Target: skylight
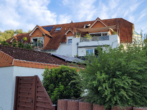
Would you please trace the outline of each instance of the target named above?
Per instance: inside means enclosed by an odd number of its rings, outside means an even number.
[[[61,29],[61,27],[57,27],[55,31],[60,31]]]

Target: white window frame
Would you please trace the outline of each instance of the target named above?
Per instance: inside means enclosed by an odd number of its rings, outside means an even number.
[[[72,44],[73,42],[73,36],[69,36],[68,35],[66,44]],[[69,38],[70,39],[72,40],[72,43],[68,43]]]
[[[94,48],[86,48],[86,53],[87,55],[87,50],[92,50],[92,54],[94,54]],[[91,55],[91,53],[89,54],[88,52],[88,55]]]
[[[60,31],[62,27],[57,27],[55,30],[55,31]],[[58,28],[60,28],[60,30],[56,30]]]
[[[72,39],[68,39],[67,40],[67,44],[72,44]],[[71,43],[68,42],[70,40],[71,40]]]
[[[33,41],[33,39],[37,39],[37,42],[39,38],[42,38],[40,37],[32,37],[31,40],[32,43]],[[43,41],[43,48],[44,46],[44,37],[42,35]]]

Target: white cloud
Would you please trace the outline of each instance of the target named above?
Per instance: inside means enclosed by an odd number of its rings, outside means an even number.
[[[59,19],[58,23],[60,24],[67,23],[71,22],[71,16],[66,15],[68,14],[64,14],[59,16]]]
[[[65,5],[70,8],[75,16],[72,16],[76,19],[81,20],[83,19],[86,20],[91,20],[96,12],[96,10],[94,4],[96,1],[97,0],[64,0],[62,1],[63,5]]]
[[[145,9],[141,12],[137,21],[139,21],[146,16],[147,10],[147,8]]]
[[[129,16],[128,18],[130,22],[134,22],[135,19],[134,16],[130,15]]]
[[[119,4],[119,0],[109,0],[109,5],[111,9],[112,9],[116,8]]]
[[[48,11],[48,6],[50,2],[50,0],[2,0],[4,1],[0,1],[0,23],[2,24],[1,28],[10,29],[16,29],[20,28],[26,31],[30,29],[36,25],[36,24],[40,25],[55,24],[57,22],[56,19],[57,15],[49,10]]]

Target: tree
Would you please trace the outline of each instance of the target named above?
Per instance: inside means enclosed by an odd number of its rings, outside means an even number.
[[[144,39],[145,37],[144,42],[145,46],[147,46],[147,34],[144,34]]]
[[[81,77],[81,84],[84,90],[87,90],[87,94],[85,97],[87,102],[95,103],[101,105],[105,105],[105,107],[122,106],[146,106],[147,100],[147,56],[145,51],[139,46],[133,45],[135,46],[129,46],[128,44],[127,50],[124,50],[124,48],[122,45],[114,49],[110,48],[112,47],[107,47],[106,50],[102,51],[98,46],[97,50],[99,53],[99,57],[92,55],[87,56],[86,65],[85,69],[84,69],[80,71]]]
[[[0,31],[0,43],[2,41],[6,41],[6,40],[11,38],[12,37],[16,34],[19,34],[26,33],[22,31],[24,30],[20,29],[16,29],[18,30],[13,31],[15,30],[6,30],[3,32]]]
[[[20,34],[24,33],[22,29],[17,29],[16,31],[15,29],[15,34]]]
[[[28,30],[28,34],[29,33],[33,30]]]
[[[70,68],[71,67],[62,66],[58,68],[54,68],[50,70],[46,68],[43,74],[43,84],[50,97],[52,101],[52,102],[56,104],[58,99],[69,99],[74,97],[76,98],[80,97],[81,91],[79,84],[79,82],[77,81],[73,81],[77,79],[74,78],[79,76],[78,75],[76,69]]]

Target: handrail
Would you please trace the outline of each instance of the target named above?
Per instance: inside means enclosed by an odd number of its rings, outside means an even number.
[[[85,42],[96,41],[100,41],[109,40],[109,36],[96,36],[94,37],[82,37],[80,38],[80,42]]]

